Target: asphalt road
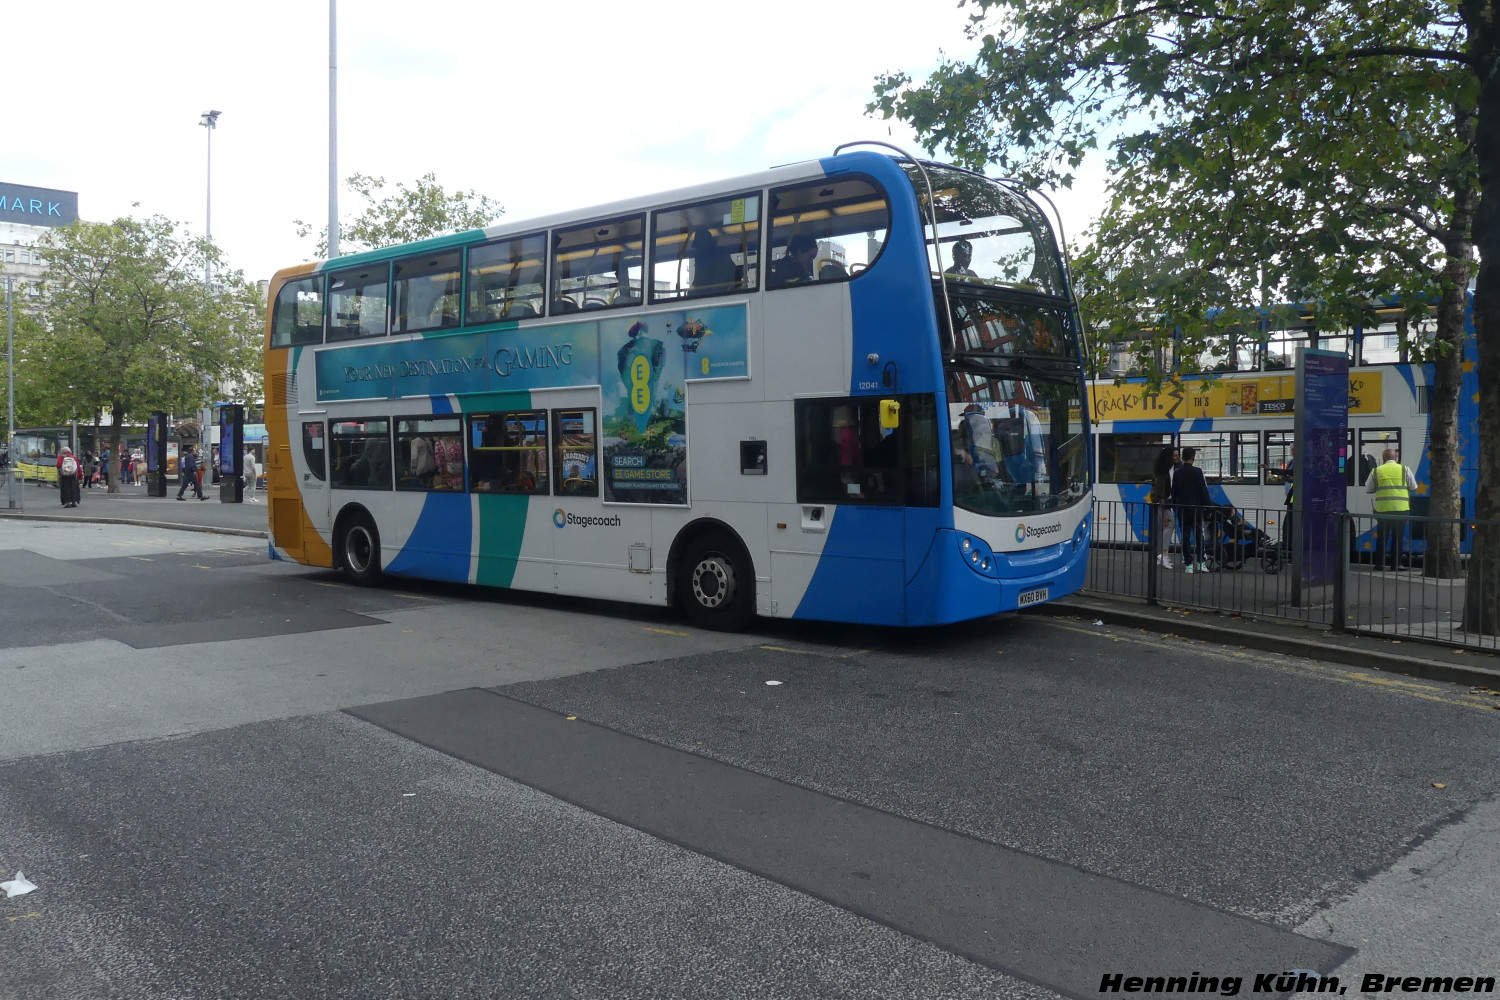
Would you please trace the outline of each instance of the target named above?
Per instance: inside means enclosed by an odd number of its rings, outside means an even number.
[[[264,540],[133,527],[0,521],[0,870],[40,888],[0,903],[0,997],[1095,997],[1105,974],[1247,976],[1298,967],[1336,975],[1355,993],[1361,972],[1454,976],[1500,974],[1500,827],[1494,698],[1448,685],[1072,621],[1019,615],[919,633],[768,622],[741,636],[697,632],[667,611],[407,582],[353,589],[332,573],[267,561]]]

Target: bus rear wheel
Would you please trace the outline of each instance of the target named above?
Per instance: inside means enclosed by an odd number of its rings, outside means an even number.
[[[367,515],[357,515],[347,522],[341,534],[339,543],[340,563],[351,581],[359,585],[369,585],[380,577],[380,548],[378,531]]]
[[[744,628],[754,614],[754,576],[738,547],[724,534],[714,533],[702,536],[690,543],[680,565],[677,593],[689,619],[700,627],[722,631],[734,631]]]

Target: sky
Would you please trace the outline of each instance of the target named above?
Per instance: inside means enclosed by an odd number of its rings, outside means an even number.
[[[831,4],[770,0],[743,6],[658,0],[629,4],[571,0],[340,0],[338,7],[338,170],[410,183],[430,171],[447,190],[477,191],[504,205],[507,223],[720,179],[830,154],[840,142],[880,138],[922,153],[906,127],[864,115],[877,75],[897,69],[923,77],[943,55],[964,56],[976,48],[963,34],[968,15],[951,0]],[[326,225],[328,210],[328,0],[258,0],[254,5],[173,0],[24,0],[6,10],[1,75],[11,107],[0,137],[0,182],[77,191],[81,217],[93,221],[160,214],[202,233],[212,179],[212,235],[233,266],[255,281],[313,256],[313,240],[297,237],[295,219]],[[1099,208],[1102,176],[1087,169],[1072,191],[1051,192],[1072,242]],[[343,189],[339,213],[349,219],[364,203]],[[222,112],[215,129],[210,140],[199,120],[208,109]]]

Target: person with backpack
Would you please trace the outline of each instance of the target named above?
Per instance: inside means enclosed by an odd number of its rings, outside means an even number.
[[[80,498],[79,483],[80,463],[69,446],[63,445],[56,463],[62,508],[77,508]]]
[[[198,500],[202,501],[206,499],[201,490],[198,477],[199,467],[197,457],[191,445],[184,445],[180,463],[180,487],[176,499],[183,502],[185,492],[190,485]]]

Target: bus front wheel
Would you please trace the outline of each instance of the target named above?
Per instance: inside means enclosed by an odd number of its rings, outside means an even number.
[[[715,533],[702,536],[691,543],[681,562],[678,596],[690,620],[700,627],[723,631],[734,631],[744,628],[754,614],[754,575],[735,544],[726,535]]]
[[[342,567],[353,583],[361,585],[372,584],[380,575],[380,550],[378,530],[367,516],[359,515],[349,520],[341,535],[339,550]]]

